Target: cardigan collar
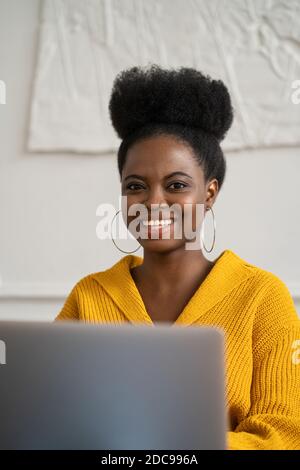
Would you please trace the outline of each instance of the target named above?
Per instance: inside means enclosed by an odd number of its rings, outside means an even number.
[[[178,325],[187,326],[195,322],[205,313],[218,303],[236,287],[248,278],[253,276],[255,271],[253,266],[242,259],[230,250],[225,250],[219,255],[210,271],[204,280],[192,296],[172,326]],[[147,310],[137,287],[131,275],[130,269],[143,263],[143,258],[133,255],[127,255],[121,259],[109,269],[93,274],[92,277],[98,282],[131,322],[147,324],[155,326]]]

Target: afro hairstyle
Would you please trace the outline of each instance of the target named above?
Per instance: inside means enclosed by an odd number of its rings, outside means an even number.
[[[112,124],[117,134],[122,141],[118,153],[118,164],[120,176],[125,163],[127,150],[136,141],[159,134],[169,134],[190,145],[199,163],[203,165],[206,179],[217,177],[220,188],[224,179],[226,166],[224,156],[219,144],[224,138],[233,121],[233,110],[229,93],[222,80],[214,80],[194,68],[182,67],[175,69],[165,69],[155,64],[151,64],[145,67],[134,67],[121,71],[114,80],[109,103],[109,113]]]

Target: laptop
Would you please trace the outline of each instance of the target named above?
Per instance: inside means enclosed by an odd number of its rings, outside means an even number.
[[[162,324],[151,326],[140,324],[88,324],[77,322],[37,323],[31,322],[2,322],[0,324],[0,449],[35,449],[162,450],[184,450],[225,449],[227,421],[225,407],[224,352],[224,336],[222,331],[213,327],[186,326]]]

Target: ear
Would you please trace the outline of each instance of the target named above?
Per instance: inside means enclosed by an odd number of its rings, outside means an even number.
[[[213,206],[217,197],[219,190],[219,184],[217,179],[212,179],[214,180],[210,180],[206,185],[206,197],[205,202],[206,210]]]

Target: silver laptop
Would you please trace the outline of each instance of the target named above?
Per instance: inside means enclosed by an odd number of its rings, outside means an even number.
[[[227,420],[225,411],[224,376],[224,335],[220,330],[210,327],[157,325],[153,326],[128,324],[116,325],[111,324],[57,323],[0,322],[0,449],[75,449],[124,450],[180,450],[225,449]]]

